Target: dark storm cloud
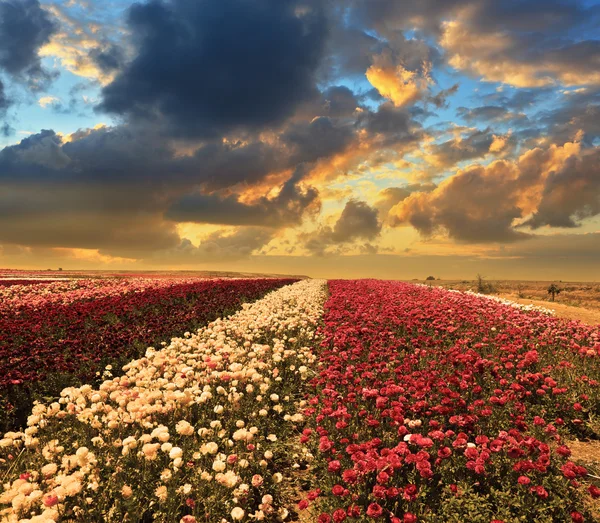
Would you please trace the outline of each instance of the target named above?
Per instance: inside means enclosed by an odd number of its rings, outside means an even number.
[[[100,68],[102,72],[107,73],[120,69],[123,65],[125,61],[125,56],[122,48],[117,45],[112,44],[104,48],[95,48],[90,51],[90,57],[94,62]]]
[[[304,122],[291,125],[281,136],[284,142],[295,148],[295,152],[293,156],[299,161],[308,162],[312,162],[324,157],[328,157],[345,149],[354,138],[354,130],[352,127],[337,125],[329,118],[325,117],[317,117],[309,123]]]
[[[22,140],[20,144],[4,148],[0,153],[0,242],[28,245],[88,248],[98,248],[113,255],[137,257],[150,251],[177,247],[180,242],[174,223],[164,219],[163,214],[172,200],[202,181],[222,177],[218,182],[227,186],[226,175],[220,169],[238,161],[258,156],[258,151],[253,155],[235,148],[228,151],[223,147],[218,155],[210,155],[213,161],[203,172],[203,155],[199,152],[196,157],[177,157],[174,150],[159,137],[122,126],[117,128],[80,131],[71,142],[65,143],[52,131],[45,131]],[[244,167],[237,165],[240,174]]]
[[[326,106],[327,116],[334,117],[346,117],[351,116],[360,105],[359,101],[352,90],[345,86],[331,86],[323,94]]]
[[[7,110],[10,106],[11,105],[11,101],[8,97],[5,91],[5,87],[3,82],[0,79],[0,117],[4,116],[5,115]]]
[[[298,105],[316,96],[315,73],[321,59],[327,34],[327,22],[318,1],[307,5],[291,0],[223,0],[216,2],[199,2],[195,0],[154,1],[143,4],[135,4],[130,8],[128,22],[137,50],[135,57],[103,91],[103,100],[98,109],[135,118],[164,118],[174,134],[189,136],[214,136],[241,128],[256,129],[281,122],[292,114]]]
[[[357,76],[362,77],[371,64],[373,55],[381,52],[384,47],[384,43],[364,30],[356,27],[347,26],[338,18],[333,18],[339,22],[334,24],[331,28],[324,59],[319,71],[319,77],[326,81],[331,81],[342,76]]]
[[[392,148],[415,143],[422,130],[407,111],[386,105],[373,112],[363,108],[354,114],[355,96],[345,87],[327,89],[321,99],[330,103],[327,109],[338,116],[321,116],[307,120],[291,119],[277,134],[271,133],[263,140],[248,133],[245,139],[179,143],[165,138],[159,127],[132,123],[77,131],[65,142],[52,130],[42,131],[0,151],[0,191],[4,195],[0,207],[0,242],[28,245],[95,248],[114,255],[127,256],[151,250],[175,248],[180,242],[174,221],[266,226],[275,230],[299,224],[305,215],[316,212],[320,205],[318,192],[304,181],[311,169],[321,160],[349,151],[363,139],[374,146],[364,153],[383,155],[379,146]],[[266,187],[261,191],[251,190],[275,174],[280,181],[288,172],[294,173],[274,193]]]
[[[406,144],[417,141],[422,135],[422,127],[414,118],[410,112],[404,108],[398,108],[388,102],[379,106],[376,111],[367,111],[360,114],[357,119],[357,125],[375,138],[376,138],[379,146],[384,147],[400,144]]]
[[[313,254],[324,255],[329,247],[344,244],[352,243],[358,240],[373,240],[380,235],[382,225],[378,217],[378,209],[369,206],[367,202],[352,199],[347,202],[340,216],[333,227],[323,227],[315,234],[305,234],[301,236],[305,241],[305,247]],[[375,249],[371,244],[361,246],[367,251]]]
[[[223,197],[217,194],[189,194],[184,196],[171,205],[165,215],[167,219],[179,222],[188,222],[207,223],[227,225],[245,225],[278,228],[300,224],[304,215],[311,205],[318,205],[318,192],[313,188],[302,189],[298,185],[305,173],[305,167],[300,166],[294,174],[282,187],[277,196],[273,197],[264,196],[251,203],[241,202],[237,196],[229,196]]]
[[[38,84],[49,78],[48,73],[43,70],[38,53],[39,49],[50,40],[51,35],[56,31],[57,27],[48,14],[41,6],[38,0],[5,0],[0,3],[0,68],[18,80],[28,80],[32,88],[40,85]]]

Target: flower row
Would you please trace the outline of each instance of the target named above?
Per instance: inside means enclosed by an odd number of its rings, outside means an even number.
[[[196,278],[101,278],[95,279],[76,278],[72,279],[50,280],[42,281],[43,285],[20,284],[0,287],[0,314],[12,312],[18,314],[24,309],[43,309],[53,305],[68,305],[73,303],[113,297],[121,297],[130,293],[137,293],[155,289],[163,289],[181,285],[196,283],[202,279]]]
[[[318,376],[312,381],[316,391],[305,413],[312,422],[301,438],[315,456],[313,488],[300,505],[322,523],[366,518],[396,523],[465,521],[487,523],[545,522],[592,521],[584,497],[600,495],[598,485],[588,485],[586,469],[572,461],[564,436],[600,436],[596,420],[600,412],[600,352],[599,329],[533,312],[528,312],[474,295],[393,282],[371,281],[332,281],[324,319]]]
[[[149,348],[145,356],[124,366],[125,375],[105,381],[96,389],[88,385],[63,390],[59,401],[35,406],[24,431],[8,433],[0,441],[0,474],[7,478],[0,496],[0,517],[2,522],[38,523],[56,521],[102,521],[213,522],[245,520],[283,521],[290,516],[286,507],[295,490],[293,470],[305,467],[311,455],[294,449],[294,436],[304,423],[305,395],[316,357],[311,349],[325,296],[324,281],[304,280],[271,293],[227,318],[218,320],[192,334],[173,339],[160,350]]]

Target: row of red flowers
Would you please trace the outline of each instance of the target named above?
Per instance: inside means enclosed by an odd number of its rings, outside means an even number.
[[[600,496],[598,485],[589,484],[586,469],[572,461],[564,436],[599,437],[600,391],[600,354],[599,329],[517,309],[471,295],[400,283],[401,282],[364,281],[331,281],[323,328],[319,372],[313,383],[316,391],[308,411],[314,423],[303,431],[302,440],[315,455],[315,484],[299,508],[312,508],[320,523],[379,518],[395,523],[464,521],[487,523],[592,521],[585,499]]]
[[[50,300],[45,305],[36,298],[29,307],[25,299],[15,307],[0,309],[0,413],[0,427],[8,428],[22,421],[31,410],[32,401],[40,397],[57,395],[63,387],[89,382],[108,364],[118,366],[142,354],[148,346],[156,345],[188,330],[194,330],[217,318],[237,310],[244,302],[252,301],[277,288],[295,281],[290,279],[188,280],[184,281],[173,279],[169,285],[151,286],[142,291],[88,298],[63,304]]]

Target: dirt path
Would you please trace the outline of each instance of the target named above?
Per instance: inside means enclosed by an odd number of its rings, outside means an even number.
[[[592,325],[596,325],[600,324],[600,310],[595,310],[579,307],[570,306],[559,303],[540,300],[520,299],[513,295],[509,294],[500,294],[501,297],[523,304],[532,304],[554,310],[557,317],[575,320],[579,320],[584,323]]]

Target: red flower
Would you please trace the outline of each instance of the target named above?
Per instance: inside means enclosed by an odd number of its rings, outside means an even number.
[[[343,509],[338,509],[334,511],[333,515],[333,519],[335,523],[340,523],[346,519],[347,515],[345,510]]]
[[[356,471],[352,469],[348,469],[350,470],[346,470],[342,473],[342,477],[345,482],[351,484],[355,483],[357,481],[358,475]]]
[[[342,496],[344,493],[344,487],[338,484],[336,484],[332,489],[332,493],[336,496]]]
[[[366,512],[368,516],[377,518],[382,516],[383,514],[383,509],[379,504],[375,503],[371,503],[368,507]]]
[[[445,446],[443,447],[441,447],[438,451],[438,457],[442,458],[443,459],[447,458],[452,455],[452,451],[449,447]]]
[[[588,489],[589,492],[593,499],[597,499],[600,498],[600,488],[599,488],[594,485],[590,485]]]
[[[543,499],[547,499],[549,495],[546,489],[542,486],[535,486],[530,489],[531,492],[537,494],[537,496]]]
[[[340,462],[337,460],[332,460],[328,465],[328,471],[331,472],[338,472],[341,468]]]
[[[571,519],[573,522],[574,523],[583,523],[584,521],[583,515],[580,513],[576,511],[572,511],[570,515],[571,515]]]
[[[330,523],[331,519],[331,517],[326,513],[322,513],[318,518],[318,523]]]
[[[531,482],[530,478],[529,478],[526,476],[520,476],[518,479],[518,483],[522,485],[529,485]]]
[[[404,514],[404,518],[403,519],[404,523],[416,523],[417,521],[417,517],[413,514],[408,512]]]

